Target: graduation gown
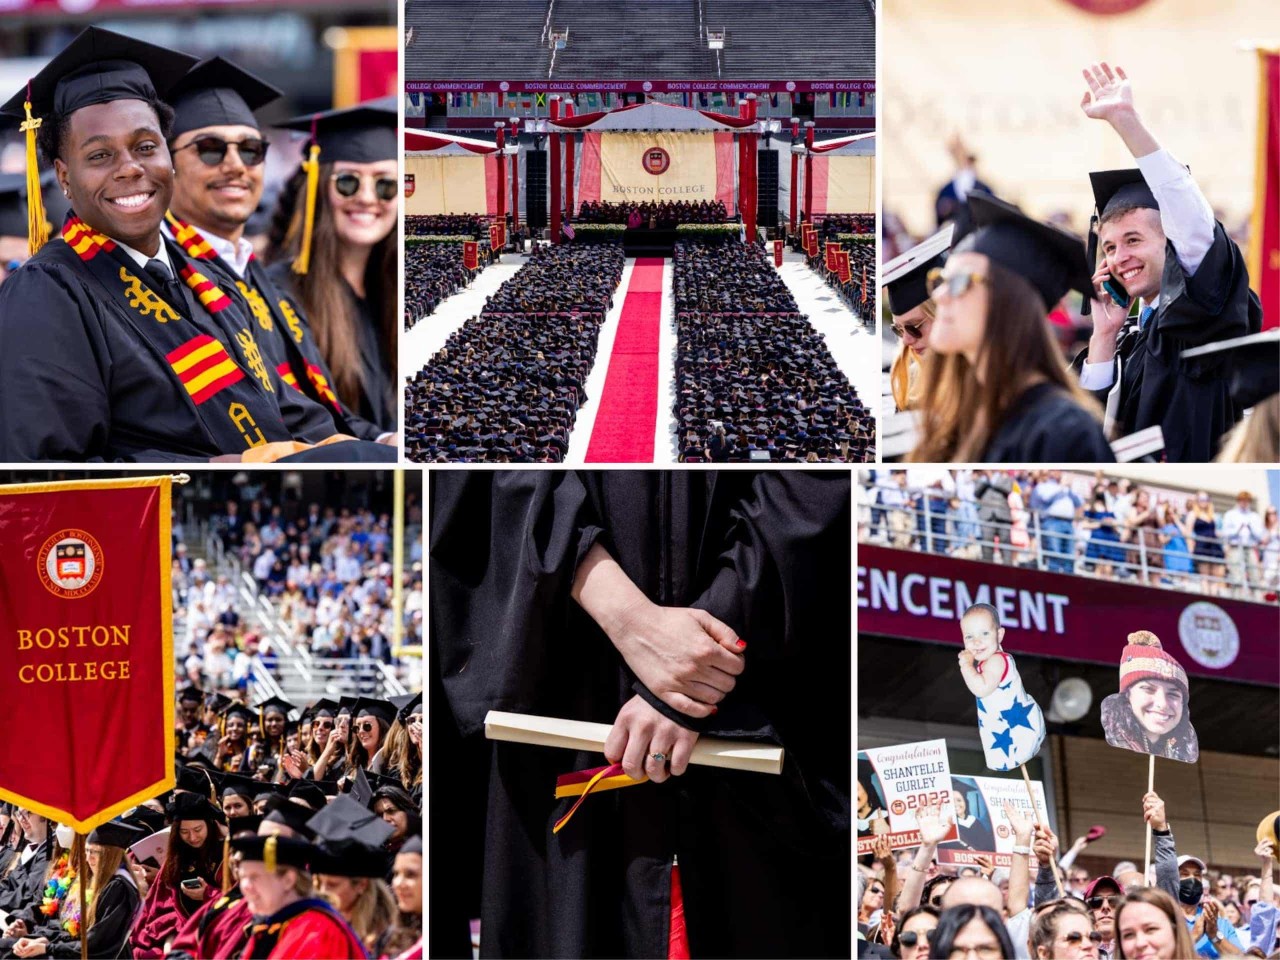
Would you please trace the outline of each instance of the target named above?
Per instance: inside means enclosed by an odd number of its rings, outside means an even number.
[[[268,917],[256,918],[249,928],[248,940],[240,956],[246,960],[266,960],[270,958],[326,958],[330,960],[367,960],[367,953],[350,927],[327,902],[317,899],[302,899]]]
[[[985,463],[1050,463],[1054,462],[1097,463],[1115,463],[1115,457],[1098,421],[1058,386],[1044,382],[1030,387],[1019,396],[1003,423],[997,428],[979,460]]]
[[[151,884],[141,909],[134,922],[131,937],[134,960],[154,960],[163,956],[164,944],[204,903],[197,904],[181,893],[179,885],[171,886],[161,883],[158,874],[156,880]],[[220,878],[204,876],[207,885],[206,902],[221,898]],[[187,865],[180,872],[179,881],[199,875],[193,865]]]
[[[133,879],[124,872],[118,872],[99,892],[93,925],[87,929],[86,938],[88,957],[115,960],[129,955],[128,944],[130,930],[141,899]],[[80,939],[64,932],[59,938],[51,939],[46,949],[46,956],[76,960],[81,956]]]
[[[248,927],[252,920],[252,915],[237,883],[224,895],[215,900],[210,900],[187,920],[179,929],[166,956],[166,960],[197,960],[210,957],[227,958],[239,956],[248,940]]]
[[[459,832],[476,800],[465,788],[433,791],[432,817],[453,818],[464,862],[483,854],[481,956],[665,956],[668,947],[671,865],[678,855],[691,955],[847,956],[850,926],[849,829],[850,486],[847,473],[617,472],[458,472],[432,473],[430,634],[450,714],[465,745],[492,755],[484,837]],[[788,753],[781,777],[697,766],[661,785],[645,784],[591,796],[558,836],[551,829],[570,803],[552,797],[556,775],[603,764],[601,755],[482,741],[485,712],[495,709],[609,723],[632,696],[645,693],[605,635],[568,595],[578,564],[598,540],[648,597],[661,605],[703,608],[734,628],[748,643],[746,670],[711,719],[690,722],[708,735],[781,744]],[[466,921],[433,911],[433,927]]]
[[[285,383],[324,409],[339,432],[374,441],[386,431],[347,409],[331,390],[333,378],[319,350],[304,313],[296,300],[284,294],[261,261],[251,255],[243,278],[209,245],[198,229],[168,214],[166,224],[170,233],[191,257],[200,260],[217,274],[223,289],[238,296],[245,309],[258,322],[254,332],[265,355]]]
[[[378,333],[381,321],[377,313],[377,305],[364,298],[359,298],[344,281],[349,309],[355,311],[357,342],[360,353],[360,396],[355,411],[360,417],[375,424],[383,431],[394,431],[397,425],[396,390],[393,374],[396,358],[385,356]],[[293,273],[290,261],[278,261],[270,266],[267,272],[278,288],[293,298],[297,298],[297,275]]]
[[[1215,223],[1213,245],[1193,276],[1185,272],[1171,243],[1167,244],[1158,309],[1140,330],[1135,320],[1120,334],[1116,354],[1120,374],[1110,389],[1094,392],[1125,435],[1160,424],[1164,435],[1166,459],[1170,462],[1209,462],[1216,456],[1221,439],[1242,417],[1244,410],[1232,401],[1229,390],[1232,368],[1230,357],[1220,354],[1182,360],[1183,350],[1258,332],[1261,328],[1261,304],[1249,288],[1247,268],[1239,248],[1228,236],[1220,223]],[[1076,361],[1087,359],[1087,350]]]

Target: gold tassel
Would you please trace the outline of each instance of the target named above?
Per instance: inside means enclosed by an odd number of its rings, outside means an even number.
[[[314,219],[319,177],[319,159],[320,147],[314,142],[309,149],[309,158],[302,165],[307,174],[303,232],[300,251],[292,266],[293,272],[304,275],[308,273],[314,224]]]
[[[43,119],[32,117],[32,106],[28,98],[24,103],[26,121],[21,124],[20,129],[26,133],[26,172],[29,254],[34,256],[47,241],[49,236],[49,226],[43,204],[36,144],[36,130],[42,125]]]
[[[221,889],[224,894],[230,889],[230,828],[228,828],[228,834],[224,841],[224,857],[222,866]]]
[[[267,837],[264,843],[264,866],[267,872],[271,873],[275,872],[277,865],[276,861],[277,849],[277,838],[274,834]]]

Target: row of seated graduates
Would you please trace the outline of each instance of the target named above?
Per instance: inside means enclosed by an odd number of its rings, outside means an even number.
[[[406,328],[410,329],[420,320],[433,313],[442,301],[470,284],[498,254],[490,251],[487,239],[480,242],[476,271],[469,270],[464,266],[462,240],[461,236],[458,242],[405,243],[405,316]]]
[[[628,224],[633,213],[638,213],[641,224],[646,227],[651,224],[660,229],[667,229],[683,224],[708,224],[725,222],[729,217],[722,201],[696,201],[669,201],[617,204],[607,201],[589,201],[581,203],[576,220],[580,223],[605,224]]]
[[[469,239],[487,238],[488,218],[482,214],[465,213],[457,214],[405,215],[405,236],[432,236],[455,235]]]
[[[621,243],[611,242],[536,247],[527,263],[488,299],[480,315],[467,320],[408,383],[406,395],[405,443],[407,457],[414,462],[560,463],[564,460],[578,410],[586,399],[584,385],[595,361],[601,325],[619,285],[625,261]]]
[[[682,461],[864,462],[875,457],[875,422],[806,315],[802,315],[763,248],[731,238],[681,240],[676,244],[674,277],[677,335],[675,411]]]

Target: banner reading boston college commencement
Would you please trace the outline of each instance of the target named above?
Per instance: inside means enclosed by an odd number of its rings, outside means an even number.
[[[86,833],[144,799],[166,791],[174,785],[172,628],[170,570],[170,477],[0,486],[0,700],[12,722],[0,727],[0,797]]]

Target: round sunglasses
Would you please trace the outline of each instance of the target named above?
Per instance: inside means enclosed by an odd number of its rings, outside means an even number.
[[[930,943],[933,941],[935,929],[931,928],[921,935],[915,931],[908,931],[900,934],[899,939],[900,944],[908,948],[916,946],[922,939]]]
[[[914,340],[921,338],[924,324],[906,324],[900,325],[896,323],[891,323],[890,327],[895,336],[902,339],[909,334]]]
[[[360,190],[366,176],[349,171],[332,174],[332,182],[337,193],[344,198],[354,197]],[[399,187],[398,181],[393,177],[368,175],[374,182],[374,192],[379,201],[389,201],[397,198]]]
[[[261,165],[264,161],[270,143],[260,138],[249,137],[238,141],[229,141],[223,138],[214,136],[204,136],[196,139],[172,152],[194,148],[200,161],[208,166],[218,166],[224,161],[228,148],[234,147],[244,165],[250,167]]]
[[[957,298],[961,296],[975,285],[986,283],[987,276],[971,272],[957,272],[946,276],[940,268],[933,268],[928,273],[926,283],[928,292],[934,300],[944,287],[950,297]]]

